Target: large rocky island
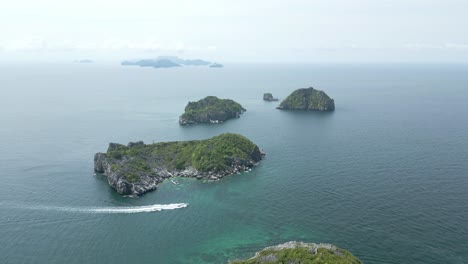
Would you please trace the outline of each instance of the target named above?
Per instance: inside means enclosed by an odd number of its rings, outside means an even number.
[[[215,96],[208,96],[196,102],[189,102],[185,108],[185,112],[180,116],[179,121],[180,125],[186,125],[204,123],[220,123],[232,118],[237,118],[247,110],[240,105],[240,104],[230,99],[220,99]]]
[[[327,111],[334,111],[335,107],[334,100],[329,97],[325,92],[311,88],[304,88],[296,90],[285,99],[281,103],[278,109],[304,110]]]
[[[347,251],[330,244],[323,244],[307,243],[291,241],[283,244],[266,248],[256,253],[254,257],[246,260],[238,260],[229,262],[229,264],[363,264],[360,260]]]
[[[94,170],[98,173],[103,173],[107,178],[109,185],[122,195],[131,195],[138,196],[155,189],[165,179],[173,177],[194,177],[198,179],[217,180],[225,176],[248,170],[261,160],[263,154],[258,146],[243,136],[238,134],[227,133],[205,140],[183,141],[154,143],[146,145],[142,141],[128,144],[127,146],[111,142],[106,153],[96,153],[94,159]]]

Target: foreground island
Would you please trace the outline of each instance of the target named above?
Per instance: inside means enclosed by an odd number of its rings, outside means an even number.
[[[330,244],[323,244],[307,243],[291,241],[283,244],[266,248],[256,253],[254,257],[246,260],[238,260],[229,262],[229,264],[288,264],[363,264],[360,260],[347,251]]]
[[[111,142],[106,153],[96,153],[94,159],[94,172],[103,173],[107,178],[109,185],[122,195],[129,195],[138,196],[155,189],[165,179],[173,177],[194,177],[198,179],[217,180],[225,176],[248,170],[261,160],[263,154],[258,146],[243,136],[238,134],[227,133],[205,140],[183,141],[154,143],[146,145],[142,141],[129,143],[127,146]]]
[[[247,110],[240,105],[240,104],[230,99],[220,99],[215,96],[208,96],[196,102],[189,102],[185,108],[185,112],[179,117],[179,123],[182,125],[187,125],[205,123],[220,123],[233,118],[237,118]]]
[[[327,111],[334,111],[335,107],[334,100],[329,97],[324,91],[316,90],[311,87],[309,88],[305,88],[299,89],[290,94],[286,99],[282,101],[278,109],[304,110]]]

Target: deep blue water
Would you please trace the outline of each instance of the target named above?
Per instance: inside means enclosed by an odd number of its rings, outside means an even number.
[[[468,263],[468,65],[228,65],[220,69],[190,67],[169,69],[155,69],[91,64],[55,65],[0,66],[0,254],[2,263],[225,263],[229,259],[248,257],[263,247],[291,240],[332,243],[349,250],[368,264],[379,263]],[[217,182],[204,182],[181,178],[179,187],[166,182],[156,191],[137,199],[121,197],[110,188],[103,177],[93,175],[93,154],[105,150],[109,142],[125,143],[140,140],[151,142],[209,138],[224,132],[234,132],[244,134],[267,152],[266,159],[251,172],[226,178]],[[234,99],[248,109],[241,118],[221,124],[180,127],[177,121],[187,102],[200,99],[208,95]],[[310,86],[324,90],[336,101],[336,111],[331,113],[279,111],[276,104],[262,101],[263,92],[269,92],[283,100],[294,89]],[[131,214],[89,211],[96,208],[134,207],[169,203],[189,203],[188,208]]]

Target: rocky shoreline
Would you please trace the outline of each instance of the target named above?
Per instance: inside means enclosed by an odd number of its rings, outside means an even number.
[[[140,196],[148,192],[156,190],[160,183],[167,179],[175,177],[181,177],[194,178],[201,180],[217,181],[227,176],[248,171],[259,163],[250,163],[246,165],[239,164],[235,164],[227,170],[221,171],[202,172],[192,167],[182,170],[169,170],[165,168],[161,168],[158,170],[154,170],[154,173],[144,175],[136,182],[131,182],[118,173],[112,170],[112,166],[107,160],[107,155],[103,153],[96,153],[94,159],[94,168],[95,172],[104,174],[108,181],[109,185],[119,193],[123,195]],[[261,155],[265,155],[263,151]]]

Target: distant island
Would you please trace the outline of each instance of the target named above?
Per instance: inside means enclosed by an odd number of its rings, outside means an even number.
[[[282,101],[278,109],[306,110],[325,111],[334,111],[335,107],[334,100],[329,97],[324,91],[316,90],[311,87],[309,88],[305,88],[299,89],[290,94],[286,99]]]
[[[152,59],[132,60],[128,60],[121,62],[121,65],[126,66],[154,67],[155,68],[166,68],[186,66],[204,66],[213,65],[211,62],[199,59],[184,59],[174,56],[159,56],[158,58]]]
[[[212,64],[208,67],[215,68],[222,68],[223,66],[223,65],[218,63],[214,63]]]
[[[360,260],[347,251],[330,244],[323,244],[307,243],[291,241],[283,244],[266,248],[256,253],[252,258],[245,260],[240,260],[230,261],[229,264],[302,264],[362,264]]]
[[[131,195],[138,196],[156,189],[158,185],[166,179],[173,177],[194,177],[198,179],[217,180],[225,176],[249,170],[262,159],[263,153],[258,146],[242,135],[227,133],[208,139],[204,140],[164,142],[145,145],[142,141],[129,143],[127,146],[111,142],[106,153],[96,153],[94,159],[94,168],[95,172],[104,174],[107,178],[109,185],[122,195]]]
[[[180,116],[179,121],[180,125],[186,125],[204,123],[220,123],[232,118],[237,118],[247,110],[240,105],[240,104],[230,99],[220,99],[215,96],[208,96],[196,102],[189,102],[185,108],[185,112]]]
[[[263,98],[263,100],[268,101],[278,101],[278,99],[273,97],[274,96],[270,93],[264,93]]]
[[[178,67],[182,66],[181,65],[173,62],[173,61],[166,59],[162,59],[154,60],[150,59],[150,60],[126,61],[123,62],[120,64],[126,66],[131,65],[136,65],[142,67],[165,68]]]
[[[81,60],[76,60],[73,62],[78,63],[92,63],[95,61],[88,59],[83,59]]]

